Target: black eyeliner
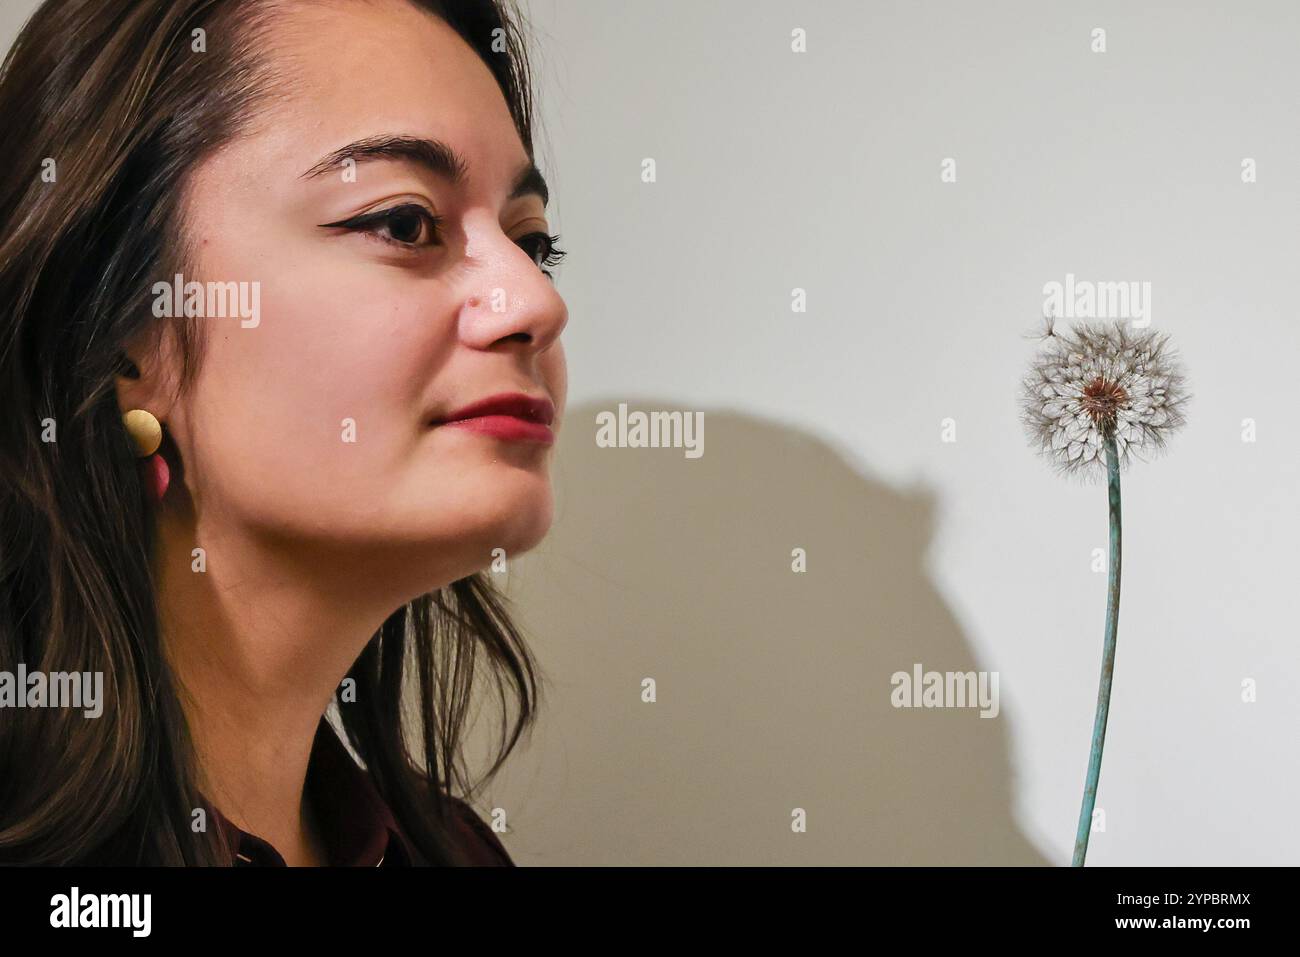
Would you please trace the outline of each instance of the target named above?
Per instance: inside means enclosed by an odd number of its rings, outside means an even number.
[[[411,210],[415,211],[429,224],[431,229],[435,229],[444,222],[444,218],[430,213],[426,207],[417,203],[408,203],[359,215],[348,219],[326,224],[320,224],[319,228],[338,228],[359,229],[385,222],[393,215],[400,212]]]

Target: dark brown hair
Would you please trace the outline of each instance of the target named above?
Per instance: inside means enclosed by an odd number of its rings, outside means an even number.
[[[190,814],[201,805],[192,742],[163,650],[150,565],[154,520],[120,416],[113,383],[124,370],[125,345],[155,323],[147,298],[154,278],[172,272],[172,250],[183,250],[180,201],[187,173],[212,150],[248,129],[277,82],[264,56],[266,32],[285,0],[46,0],[10,48],[0,75],[0,153],[9,172],[0,179],[0,451],[0,671],[103,672],[106,708],[95,721],[70,708],[6,709],[0,721],[0,861],[28,863],[226,864],[215,827],[193,834]],[[348,672],[357,684],[356,702],[339,706],[347,737],[418,851],[429,863],[459,863],[446,837],[451,820],[445,793],[472,794],[493,777],[537,714],[538,668],[495,587],[482,572],[409,603],[386,620]],[[408,0],[445,20],[483,59],[499,83],[529,157],[533,155],[529,66],[520,15],[507,0]],[[478,659],[486,658],[501,707],[500,749],[481,781],[471,786],[461,750]],[[202,350],[193,328],[181,325],[182,384],[190,381]],[[403,687],[415,684],[416,727],[403,720]],[[54,182],[41,174],[53,159]],[[207,53],[193,50],[200,35]]]

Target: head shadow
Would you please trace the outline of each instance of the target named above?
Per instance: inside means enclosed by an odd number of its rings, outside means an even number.
[[[517,779],[522,819],[533,818],[545,835],[520,842],[519,855],[572,863],[775,865],[1040,865],[1048,863],[1014,822],[1007,706],[994,718],[980,718],[979,708],[894,708],[891,677],[895,672],[997,670],[993,662],[979,662],[925,568],[936,504],[925,491],[899,490],[860,473],[822,439],[732,410],[704,412],[704,455],[693,459],[674,448],[601,448],[595,444],[596,416],[626,400],[633,409],[681,409],[680,402],[614,399],[570,407],[554,458],[555,520],[546,541],[518,562],[507,588],[548,675],[542,722],[530,753],[519,758],[532,769]],[[791,832],[794,808],[807,811],[807,833]],[[807,571],[792,571],[796,547],[806,551]],[[642,701],[645,678],[654,679],[656,702]]]

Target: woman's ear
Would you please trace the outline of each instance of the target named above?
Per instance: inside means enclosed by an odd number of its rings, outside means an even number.
[[[138,366],[125,352],[119,357],[118,366],[118,376],[123,378],[132,379],[140,379],[140,372]]]
[[[160,336],[156,327],[144,331],[136,341],[128,343],[118,359],[115,391],[124,426],[134,445],[142,466],[142,476],[146,493],[152,502],[161,503],[172,485],[173,472],[181,466],[179,451],[169,432],[180,424],[173,418],[173,400],[177,366],[170,358],[174,353],[175,338],[164,330]]]
[[[143,409],[150,412],[160,421],[165,421],[171,410],[173,390],[173,363],[166,361],[169,351],[159,337],[149,329],[127,344],[119,358],[115,386],[119,409],[124,414],[133,409]]]

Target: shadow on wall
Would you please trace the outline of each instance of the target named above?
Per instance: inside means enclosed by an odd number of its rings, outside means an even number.
[[[920,663],[926,670],[969,671],[978,667],[967,642],[923,568],[935,506],[924,494],[901,492],[858,474],[828,444],[788,427],[731,412],[705,412],[703,457],[688,459],[681,448],[597,448],[595,415],[624,401],[634,410],[682,408],[677,403],[621,400],[570,407],[562,425],[553,467],[557,513],[548,539],[517,563],[506,591],[546,673],[541,721],[529,747],[491,789],[509,815],[508,845],[519,864],[668,865],[1042,865],[1048,863],[1013,823],[1006,708],[994,719],[980,717],[977,709],[896,709],[890,704],[891,675]],[[792,572],[792,548],[807,551],[807,572]],[[807,833],[790,830],[794,808],[807,811]],[[642,702],[642,680],[655,679],[657,702]]]

